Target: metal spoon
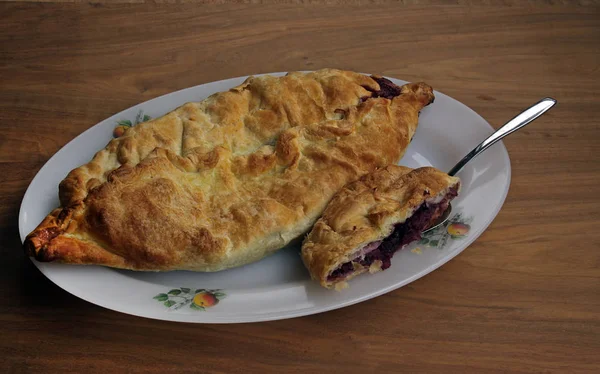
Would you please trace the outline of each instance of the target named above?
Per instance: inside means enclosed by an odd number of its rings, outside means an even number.
[[[472,150],[449,171],[448,175],[453,176],[460,172],[467,163],[497,142],[508,135],[524,127],[542,115],[556,104],[556,100],[552,98],[547,97],[538,102],[515,117],[491,135]],[[446,211],[438,218],[434,224],[422,232],[427,232],[435,229],[447,221],[452,210],[452,206],[450,204]]]

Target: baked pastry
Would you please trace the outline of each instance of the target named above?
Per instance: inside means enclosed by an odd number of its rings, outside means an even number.
[[[449,203],[458,193],[460,186],[460,180],[431,167],[424,167],[415,169],[394,165],[389,165],[345,186],[331,201],[304,241],[302,247],[302,258],[313,279],[318,280],[323,287],[340,289],[346,287],[348,280],[367,271],[372,273],[390,268],[392,255],[405,245],[421,238],[421,233],[429,227],[447,208]]]
[[[331,69],[326,69],[308,73],[290,73],[285,77],[262,76],[248,78],[244,83],[225,92],[219,92],[198,103],[188,103],[161,117],[130,127],[121,137],[114,139],[88,163],[71,171],[59,186],[60,207],[52,212],[25,240],[25,252],[40,261],[55,261],[74,264],[94,264],[126,269],[159,271],[174,270],[216,271],[257,261],[307,232],[320,215],[331,197],[348,182],[384,165],[397,162],[401,158],[417,127],[419,111],[434,100],[432,88],[423,83],[409,84],[399,87],[384,78]]]

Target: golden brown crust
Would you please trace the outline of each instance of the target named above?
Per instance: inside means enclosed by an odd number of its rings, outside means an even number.
[[[325,69],[310,73],[291,73],[284,77],[251,77],[238,87],[215,94],[199,103],[188,103],[162,117],[128,128],[122,137],[113,140],[87,164],[73,170],[60,184],[59,193],[62,208],[55,211],[25,240],[26,252],[42,261],[96,264],[136,270],[164,270],[183,269],[201,271],[215,271],[253,262],[282,247],[308,230],[335,192],[348,182],[384,165],[398,162],[416,130],[419,110],[434,100],[431,88],[423,83],[404,85],[401,90],[402,94],[390,100],[384,97],[370,98],[381,87],[373,78],[353,72]]]
[[[359,180],[348,184],[334,196],[309,234],[305,239],[302,246],[302,258],[313,279],[319,281],[324,287],[331,288],[335,282],[329,281],[328,276],[342,264],[351,261],[359,249],[370,243],[383,239],[391,234],[396,224],[405,222],[422,203],[444,196],[451,187],[459,187],[459,179],[448,175],[432,167],[426,167],[414,169],[396,165],[389,165],[364,176]],[[380,269],[374,268],[372,272]]]

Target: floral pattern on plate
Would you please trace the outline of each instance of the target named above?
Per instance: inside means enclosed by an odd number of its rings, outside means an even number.
[[[473,217],[464,215],[461,211],[453,216],[441,226],[433,230],[424,233],[422,239],[417,243],[420,245],[441,249],[443,249],[448,244],[450,240],[459,240],[466,237],[469,233],[473,219]],[[419,254],[417,250],[411,252]]]
[[[196,289],[193,293],[190,288],[180,287],[181,288],[172,289],[166,293],[160,293],[152,298],[161,303],[170,310],[177,310],[189,305],[190,309],[203,311],[218,304],[226,295],[221,289]]]
[[[147,122],[153,118],[148,115],[144,115],[143,110],[139,110],[137,115],[133,122],[130,120],[121,120],[117,122],[115,127],[113,131],[113,137],[116,138],[122,136],[127,128],[131,127],[143,122]]]

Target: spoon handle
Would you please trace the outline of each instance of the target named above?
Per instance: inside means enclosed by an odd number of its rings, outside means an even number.
[[[457,175],[469,161],[506,136],[524,127],[539,117],[556,104],[556,100],[548,97],[543,99],[518,115],[508,122],[482,142],[470,152],[451,169],[448,173],[451,176]]]

